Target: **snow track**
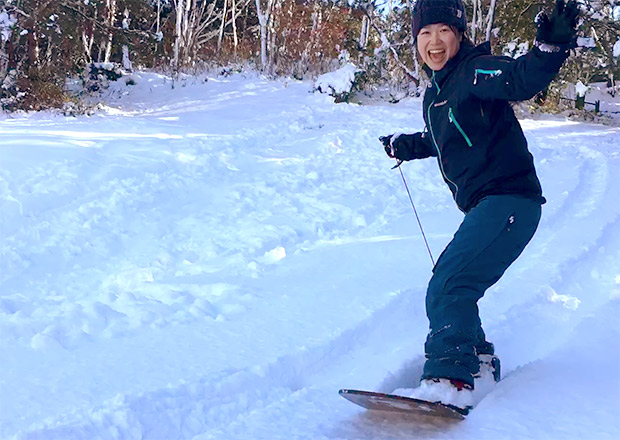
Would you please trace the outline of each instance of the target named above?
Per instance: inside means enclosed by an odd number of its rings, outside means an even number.
[[[46,427],[18,437],[22,439],[78,439],[91,438],[114,439],[120,435],[129,438],[242,438],[252,420],[260,416],[270,421],[265,425],[273,428],[290,416],[290,409],[309,405],[307,399],[311,396],[312,405],[323,399],[326,405],[337,405],[341,402],[334,390],[340,380],[344,382],[352,370],[360,370],[362,366],[356,365],[360,357],[368,358],[366,345],[377,348],[384,338],[399,341],[400,350],[412,343],[405,336],[414,330],[406,315],[411,306],[411,295],[402,292],[389,303],[353,328],[347,330],[325,344],[286,355],[266,365],[257,365],[241,371],[221,372],[218,376],[202,378],[197,382],[184,384],[133,397],[120,395],[100,408],[92,410],[86,421],[81,414],[76,421],[69,416],[56,422],[60,427]],[[410,380],[417,381],[423,360],[419,357],[414,363],[386,380],[386,390],[405,385]],[[399,365],[379,352],[371,352],[381,372]],[[271,438],[289,438],[290,433],[279,430],[281,435]],[[376,381],[382,374],[374,374]]]
[[[377,106],[336,105],[299,82],[271,82],[252,76],[184,80],[184,87],[171,88],[167,78],[139,73],[132,89],[120,82],[106,99],[117,107],[93,118],[62,118],[45,114],[0,118],[0,438],[27,440],[138,439],[150,440],[263,439],[557,439],[618,438],[620,339],[620,205],[617,200],[620,177],[619,129],[548,118],[523,122],[548,200],[539,231],[525,253],[480,303],[487,336],[495,342],[506,378],[462,424],[368,413],[337,396],[338,388],[360,388],[386,392],[415,385],[421,372],[427,324],[424,311],[424,291],[432,269],[399,176],[375,139],[380,135],[422,129],[420,100]],[[462,220],[433,160],[404,164],[403,169],[436,258]]]

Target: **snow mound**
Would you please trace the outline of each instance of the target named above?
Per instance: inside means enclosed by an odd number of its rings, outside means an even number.
[[[320,75],[315,81],[314,88],[321,93],[331,94],[332,96],[350,93],[355,82],[357,74],[363,71],[351,63],[347,63],[347,64],[335,71]]]

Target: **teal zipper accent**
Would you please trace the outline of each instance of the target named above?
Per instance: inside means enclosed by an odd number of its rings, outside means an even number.
[[[478,73],[496,76],[500,75],[502,72],[503,71],[499,69],[495,70],[477,69],[475,69],[475,73],[477,74]]]
[[[450,122],[454,124],[465,140],[467,144],[470,148],[472,147],[472,143],[470,139],[464,131],[454,116],[451,106],[448,111],[448,117]]]
[[[438,94],[442,91],[441,90],[438,84],[435,79],[436,73],[434,70],[431,79],[432,82],[435,86],[437,90],[437,94]]]
[[[498,76],[502,74],[504,72],[503,71],[499,69],[495,70],[477,69],[475,69],[474,74],[474,79],[473,84],[475,85],[477,84],[478,74],[488,75],[492,77]]]
[[[455,202],[456,200],[459,189],[458,185],[448,178],[444,169],[443,164],[442,155],[439,147],[437,143],[433,132],[430,111],[433,106],[435,102],[436,98],[429,104],[427,111],[428,126],[431,137],[432,142],[438,154],[438,160],[441,172],[445,180],[454,186],[455,190],[454,197]],[[432,82],[436,85],[439,95],[440,89],[435,80],[433,72]]]

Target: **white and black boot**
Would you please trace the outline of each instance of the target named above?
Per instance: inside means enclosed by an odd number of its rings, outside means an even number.
[[[490,392],[492,391],[496,384],[501,378],[500,360],[497,356],[485,354],[478,355],[480,368],[479,372],[474,375],[474,387],[473,396],[474,404],[476,404]]]
[[[459,380],[442,378],[423,379],[418,387],[410,390],[409,397],[422,400],[441,403],[452,408],[465,415],[473,408],[474,401],[473,398],[473,387]]]
[[[485,354],[479,354],[478,357],[479,358],[480,370],[478,374],[473,376],[475,377],[484,375],[490,372],[495,382],[499,382],[501,379],[501,371],[500,360],[497,356],[493,355]]]

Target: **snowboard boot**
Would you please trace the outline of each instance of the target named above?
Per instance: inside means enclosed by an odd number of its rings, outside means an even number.
[[[474,375],[474,379],[480,379],[487,376],[491,376],[495,382],[499,382],[501,378],[501,370],[500,361],[498,357],[494,355],[484,354],[478,354],[480,368],[479,372]]]
[[[494,389],[496,384],[501,379],[500,363],[499,359],[496,355],[480,354],[478,356],[480,369],[478,373],[474,374],[474,386],[473,397],[474,405],[476,405],[488,394]]]
[[[468,414],[473,407],[473,387],[459,380],[443,378],[434,378],[432,379],[425,379],[420,382],[420,386],[411,391],[410,397],[431,402],[439,402],[454,409],[464,415]]]

